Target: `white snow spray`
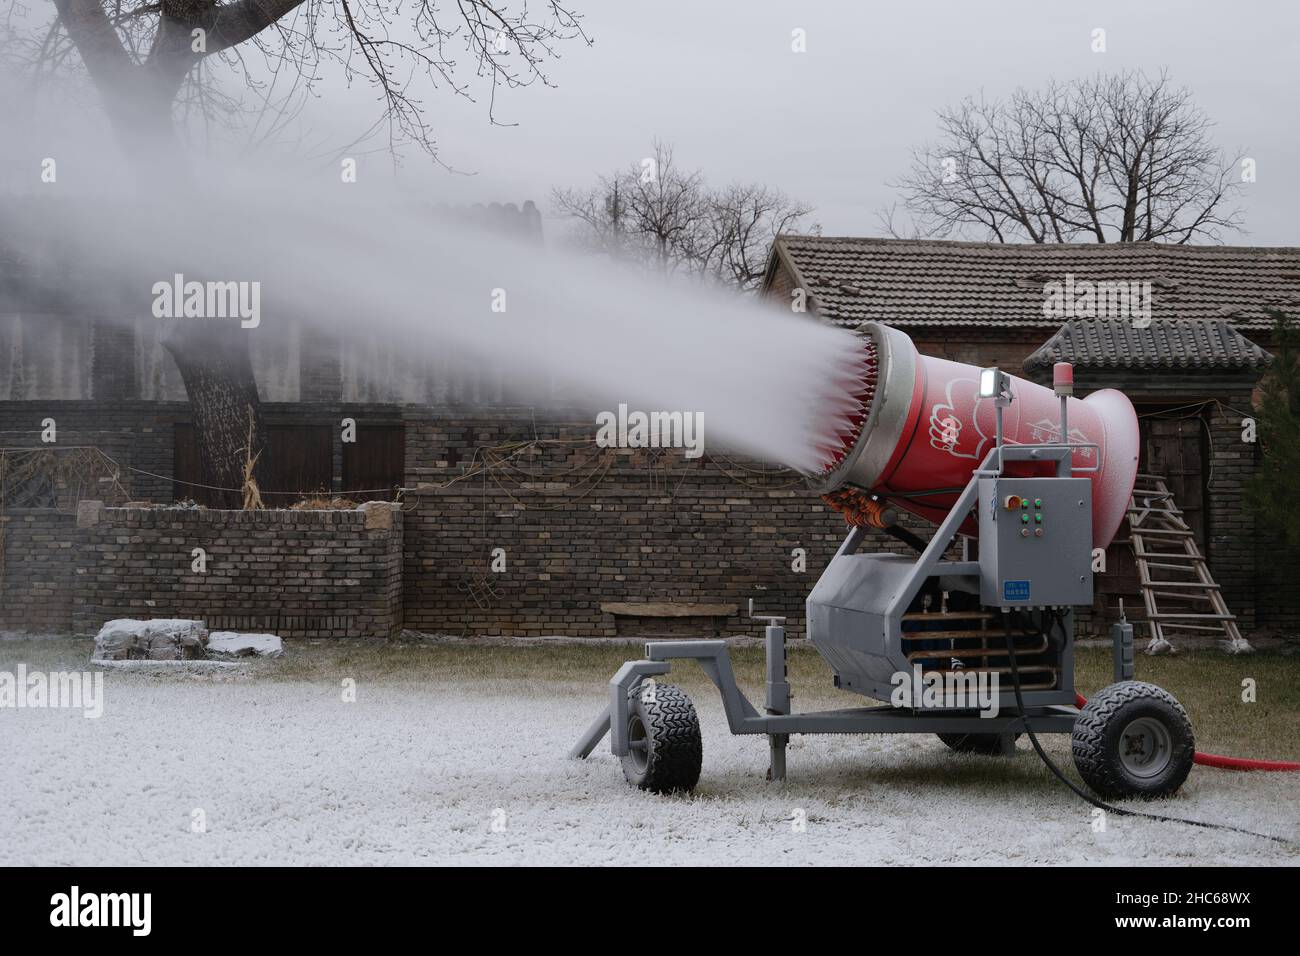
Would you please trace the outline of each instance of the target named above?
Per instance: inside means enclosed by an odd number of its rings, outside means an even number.
[[[139,316],[155,313],[156,289],[180,276],[195,282],[198,301],[211,300],[214,286],[260,288],[260,328],[302,322],[307,334],[339,331],[397,343],[406,358],[455,356],[465,363],[492,362],[513,382],[565,382],[593,408],[659,409],[703,416],[711,443],[806,471],[820,471],[835,436],[863,406],[845,398],[842,382],[860,378],[864,358],[858,338],[810,316],[692,281],[676,280],[575,252],[527,245],[442,221],[398,196],[259,180],[257,188],[207,189],[200,200],[155,195],[128,202],[23,202],[33,214],[19,228],[26,248],[52,257],[42,271],[93,288],[111,289]],[[198,311],[189,320],[215,321]]]
[[[434,214],[432,191],[416,196],[384,175],[378,160],[360,183],[341,182],[337,168],[292,166],[269,155],[197,156],[188,181],[142,185],[107,140],[73,123],[54,129],[0,108],[0,120],[14,134],[0,150],[3,181],[19,195],[0,196],[0,244],[19,251],[18,276],[39,276],[77,301],[76,312],[140,322],[229,321],[255,350],[286,328],[299,327],[299,342],[339,333],[357,354],[372,340],[397,349],[406,365],[492,367],[508,381],[545,396],[559,382],[566,404],[597,412],[621,408],[676,414],[705,425],[708,450],[728,450],[817,474],[835,459],[866,406],[852,383],[862,381],[866,361],[858,338],[811,315],[694,280],[674,278],[572,249],[513,241]],[[38,173],[47,156],[64,156],[57,182],[42,183]]]

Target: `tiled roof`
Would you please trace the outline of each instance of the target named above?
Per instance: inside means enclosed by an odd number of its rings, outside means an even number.
[[[796,283],[807,289],[818,314],[841,326],[875,319],[905,328],[918,326],[1055,327],[1070,314],[1045,314],[1046,286],[1073,277],[1073,282],[1149,282],[1152,319],[1225,319],[1241,329],[1267,329],[1273,325],[1265,310],[1270,307],[1300,315],[1300,248],[1174,245],[1153,243],[1032,245],[785,235],[775,241],[769,267],[769,282],[777,261],[787,262],[796,271]]]
[[[1223,320],[1153,320],[1149,326],[1140,328],[1125,320],[1082,319],[1067,322],[1022,364],[1028,374],[1048,370],[1055,362],[1066,361],[1089,368],[1160,369],[1263,369],[1272,357]]]

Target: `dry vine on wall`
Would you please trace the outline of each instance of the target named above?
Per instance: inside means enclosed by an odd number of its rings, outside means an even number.
[[[6,532],[11,509],[45,509],[74,514],[81,499],[92,497],[124,500],[129,496],[120,481],[120,467],[97,447],[69,447],[65,448],[0,448],[0,599],[3,598],[6,575]]]

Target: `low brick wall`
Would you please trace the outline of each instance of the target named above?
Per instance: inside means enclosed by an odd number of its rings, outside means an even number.
[[[266,631],[285,637],[387,637],[402,628],[402,513],[388,504],[372,503],[363,511],[241,511],[103,508],[102,503],[86,501],[76,517],[52,512],[6,515],[7,554],[0,625],[31,630],[41,628],[89,633],[113,617],[192,617],[204,619],[211,629]],[[206,570],[197,570],[195,549],[203,549]]]
[[[802,634],[805,597],[844,535],[843,522],[789,473],[712,453],[691,462],[678,452],[596,449],[591,417],[549,421],[531,409],[289,404],[267,406],[273,420],[330,425],[335,489],[342,488],[342,447],[336,425],[343,417],[405,425],[404,551],[397,568],[385,571],[393,607],[388,620],[421,630],[455,633],[613,635],[755,633],[742,611],[751,596],[764,611],[789,616],[791,634]],[[1253,471],[1256,449],[1241,442],[1238,409],[1249,408],[1248,394],[1226,393],[1225,405],[1208,416],[1210,465],[1206,510],[1211,568],[1244,627],[1295,629],[1300,623],[1294,563],[1280,560],[1279,549],[1259,533],[1241,495],[1242,484]],[[0,430],[10,430],[7,445],[39,446],[40,420],[46,414],[58,419],[60,443],[110,447],[128,497],[171,501],[172,427],[188,413],[183,404],[0,402]],[[88,540],[66,531],[71,517],[3,507],[9,564],[0,580],[0,627],[71,629],[73,581],[101,589],[84,603],[110,607],[120,592],[78,578],[71,554],[62,578],[63,544],[85,546]],[[346,586],[362,597],[360,609],[348,605],[346,594],[301,592],[292,613],[255,590],[275,580],[237,567],[230,594],[218,596],[213,560],[208,595],[192,595],[203,607],[267,622],[276,613],[320,626],[320,634],[353,633],[337,623],[345,618],[376,634],[383,628],[366,624],[370,585]],[[141,579],[140,600],[179,602],[190,597],[162,586],[189,578],[190,548],[168,543],[168,563]],[[734,606],[738,612],[675,618],[610,613],[603,606],[635,603]],[[1079,609],[1080,626],[1105,630],[1117,600],[1102,588],[1095,609]],[[905,551],[903,545],[875,534],[864,548]],[[492,572],[492,551],[505,548],[506,571]],[[925,348],[960,352],[960,342],[934,342]],[[794,570],[795,548],[805,549],[806,571]],[[234,539],[215,548],[238,552],[246,545]],[[1136,592],[1125,595],[1130,614],[1141,604]],[[281,573],[292,583],[301,570],[285,564]],[[1110,564],[1115,578],[1131,561]]]
[[[605,611],[610,604],[715,605],[693,624],[720,634],[753,633],[756,625],[742,616],[751,596],[765,613],[789,615],[791,636],[803,634],[803,599],[843,537],[843,521],[809,496],[785,490],[739,490],[729,483],[705,477],[648,494],[640,474],[607,474],[600,488],[582,494],[582,488],[481,491],[473,486],[410,494],[406,576],[406,621],[412,629],[521,636],[547,634],[598,636],[667,634],[685,621]],[[796,548],[806,551],[806,570],[794,571]],[[735,610],[715,621],[718,604]]]
[[[707,636],[760,633],[761,628],[745,614],[750,597],[763,613],[785,615],[791,637],[804,635],[805,597],[846,535],[845,522],[793,473],[719,455],[689,460],[678,450],[597,449],[592,424],[537,423],[504,417],[494,420],[407,421],[405,616],[407,627],[425,631],[513,636]],[[906,546],[882,534],[873,536],[869,548],[905,552]],[[611,605],[661,605],[649,616]]]
[[[79,554],[75,515],[50,509],[11,509],[0,513],[0,628],[38,632],[60,633],[72,630],[74,588],[76,577],[76,564]]]

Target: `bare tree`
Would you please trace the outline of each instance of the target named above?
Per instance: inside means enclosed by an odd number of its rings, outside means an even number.
[[[970,98],[939,113],[940,141],[913,151],[911,170],[892,186],[901,192],[913,235],[1035,242],[1220,241],[1224,231],[1238,229],[1242,214],[1231,202],[1240,185],[1235,164],[1211,140],[1212,123],[1184,88],[1174,88],[1164,72],[1153,80],[1133,71],[1066,83],[1053,82],[1041,91],[1019,90],[1006,102]],[[892,209],[880,217],[891,234],[898,234]]]
[[[124,147],[137,159],[146,159],[176,133],[172,112],[179,107],[206,109],[249,107],[261,117],[269,108],[280,121],[314,92],[332,63],[349,83],[360,78],[374,87],[381,103],[376,126],[385,128],[392,148],[408,141],[436,156],[434,133],[420,98],[426,90],[442,89],[473,99],[476,79],[486,85],[491,121],[496,122],[496,95],[500,89],[550,82],[544,68],[563,41],[577,39],[590,44],[579,15],[562,0],[539,3],[545,13],[534,18],[526,3],[511,11],[508,0],[455,0],[453,13],[443,12],[433,0],[226,0],[52,0],[51,17],[20,16],[20,0],[0,0],[0,33],[9,58],[25,65],[35,78],[83,68],[94,83]],[[222,88],[216,71],[220,66],[241,79],[253,102]],[[458,63],[457,50],[463,51],[468,63]]]
[[[781,190],[757,184],[734,184],[711,196],[706,221],[707,227],[696,255],[707,270],[720,279],[744,291],[754,291],[760,285],[766,270],[767,259],[772,243],[780,234],[804,231],[820,234],[820,226],[813,224],[805,229],[802,221],[812,214],[811,206],[791,200]]]
[[[771,242],[779,233],[800,231],[812,207],[792,201],[779,190],[758,184],[736,184],[717,190],[709,188],[701,171],[684,169],[675,162],[673,147],[655,140],[651,155],[619,172],[601,177],[590,189],[553,189],[552,200],[556,210],[577,224],[573,238],[579,245],[596,251],[638,261],[663,271],[713,278],[748,292],[760,284]]]
[[[537,4],[545,11],[536,19],[525,4],[514,10],[495,0],[455,0],[451,15],[439,9],[435,0],[137,0],[53,0],[46,16],[34,15],[17,0],[0,0],[0,53],[26,67],[33,81],[84,70],[95,87],[119,144],[148,189],[183,193],[201,188],[189,175],[181,133],[185,115],[196,110],[203,117],[253,112],[251,127],[266,136],[283,127],[332,62],[348,81],[361,77],[375,87],[382,105],[373,130],[386,130],[389,150],[410,143],[437,158],[433,129],[421,103],[422,90],[443,88],[473,99],[472,77],[487,85],[490,119],[494,122],[497,90],[549,81],[543,68],[560,42],[577,38],[590,44],[577,15],[560,0]],[[256,479],[265,488],[265,433],[246,338],[228,325],[180,321],[166,335],[165,344],[181,372],[194,414],[203,483],[222,488],[240,488],[246,462],[255,462]],[[221,65],[244,80],[242,93],[227,91],[211,67]],[[243,494],[232,491],[215,495],[220,502],[237,508]],[[462,49],[469,63],[458,67],[455,50]]]
[[[570,237],[575,244],[594,252],[618,256],[624,256],[623,238],[628,229],[628,218],[623,196],[626,191],[622,172],[599,177],[597,185],[587,189],[553,188],[551,196],[552,204],[561,215],[574,221],[577,227]]]
[[[672,146],[655,140],[650,155],[621,171],[600,178],[595,186],[588,189],[554,189],[551,196],[557,211],[580,224],[576,240],[589,248],[652,264],[667,273],[689,265],[688,257],[682,254],[706,214],[707,200],[700,172],[683,170],[675,163]]]
[[[675,164],[673,147],[656,140],[653,144],[652,154],[633,167],[625,181],[628,187],[622,199],[631,233],[647,244],[655,262],[665,271],[684,259],[677,252],[686,247],[692,232],[698,228],[706,209],[703,181],[700,172],[683,170]]]

